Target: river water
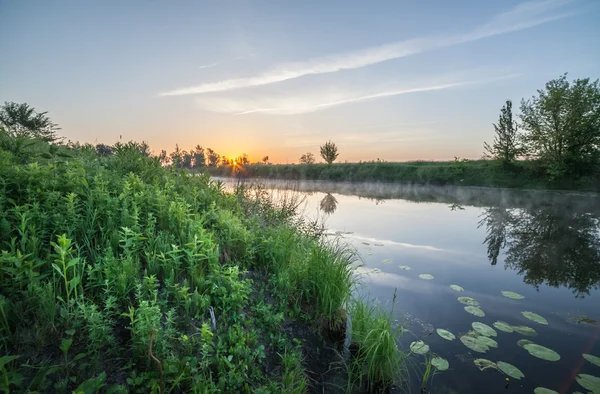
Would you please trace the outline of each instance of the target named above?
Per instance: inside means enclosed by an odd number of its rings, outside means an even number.
[[[267,187],[278,189],[292,189],[306,197],[305,215],[323,221],[330,236],[341,238],[357,249],[363,266],[357,269],[362,285],[356,292],[377,300],[383,307],[391,309],[393,293],[397,290],[397,301],[393,309],[395,316],[408,330],[400,339],[399,346],[406,350],[413,341],[423,340],[431,350],[425,355],[411,355],[412,377],[405,389],[418,394],[426,360],[438,356],[448,360],[449,370],[436,373],[426,386],[430,393],[532,393],[541,386],[561,393],[588,392],[578,382],[578,374],[600,377],[600,366],[583,359],[582,354],[600,355],[600,201],[600,197],[574,193],[495,190],[482,188],[452,188],[308,182],[296,183],[271,183]],[[480,352],[466,346],[460,338],[472,330],[475,321],[494,328],[496,336],[490,337],[499,345]],[[512,326],[524,326],[536,330],[533,336],[499,330],[493,324],[500,321]],[[554,351],[547,357],[539,358],[529,353],[532,348],[516,342],[525,339]],[[496,368],[498,362],[510,363],[525,375],[520,379],[510,378]],[[485,316],[476,316],[467,312],[457,297],[472,297]],[[482,371],[475,365],[475,359],[486,359],[496,364]],[[545,319],[545,324],[526,318],[521,312],[532,312]],[[437,332],[438,327],[450,331],[457,339],[445,340]],[[503,291],[513,292],[525,298],[505,298]],[[465,291],[455,291],[449,285],[459,285]],[[432,275],[433,279],[421,279],[422,274]]]

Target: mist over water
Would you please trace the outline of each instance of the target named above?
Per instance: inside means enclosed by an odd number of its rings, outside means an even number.
[[[410,330],[400,340],[400,346],[406,349],[413,340],[422,339],[431,347],[431,352],[449,360],[450,370],[435,375],[431,393],[530,393],[539,386],[562,392],[584,391],[575,380],[576,375],[584,372],[598,377],[598,367],[583,361],[581,353],[600,355],[599,324],[580,324],[582,316],[600,322],[600,197],[588,194],[477,188],[312,182],[260,181],[275,193],[294,191],[306,197],[304,215],[322,220],[330,237],[341,237],[360,253],[362,266],[356,270],[362,281],[356,295],[375,298],[388,309],[395,289],[398,293],[398,303],[394,310],[397,317]],[[490,326],[498,320],[514,326],[529,326],[537,331],[536,337],[498,331],[498,348],[492,348],[484,354],[475,352],[464,346],[458,338],[472,330],[472,322],[482,322]],[[506,376],[494,369],[479,371],[473,361],[478,358],[507,362],[519,368],[525,376],[520,380],[512,379],[506,389]],[[522,338],[556,351],[562,358],[553,362],[534,357],[516,343]],[[486,316],[478,317],[468,314],[457,300],[458,296],[468,296],[478,301]],[[419,392],[420,379],[419,372],[425,361],[424,357],[414,355],[415,370],[410,392]],[[536,313],[548,320],[548,326],[534,322],[521,315],[525,310]],[[436,328],[447,329],[456,335],[456,341],[446,341],[435,333]],[[501,291],[513,291],[526,298],[516,300],[504,297]],[[463,293],[450,288],[451,283],[464,287]],[[435,279],[425,280],[419,278],[419,274],[431,274]]]

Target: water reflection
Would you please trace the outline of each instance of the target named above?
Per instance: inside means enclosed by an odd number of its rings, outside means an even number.
[[[331,194],[327,193],[325,197],[321,200],[320,205],[320,210],[329,215],[335,212],[338,202],[336,198]]]
[[[486,237],[484,242],[487,246],[488,257],[492,265],[496,264],[502,251],[505,253],[505,267],[515,270],[522,275],[524,282],[537,288],[543,284],[555,287],[563,286],[569,288],[578,299],[590,294],[590,290],[599,288],[600,280],[600,242],[599,219],[588,213],[567,211],[557,204],[529,209],[511,209],[496,207],[484,209],[480,225],[486,227]]]

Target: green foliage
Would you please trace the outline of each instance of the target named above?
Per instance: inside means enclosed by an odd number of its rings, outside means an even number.
[[[525,132],[524,139],[529,154],[540,158],[548,167],[548,174],[554,178],[562,178],[568,175],[583,175],[593,173],[600,161],[600,86],[598,80],[591,82],[589,78],[574,80],[571,84],[567,80],[567,73],[546,83],[545,89],[538,90],[538,94],[530,99],[521,101],[521,115],[522,127]]]
[[[302,200],[291,194],[275,201],[260,186],[240,186],[233,195],[224,193],[222,185],[205,174],[192,174],[162,165],[145,143],[126,142],[109,147],[73,144],[60,148],[65,155],[52,154],[49,158],[26,153],[21,157],[0,148],[0,348],[4,355],[0,360],[1,391],[75,392],[152,392],[305,392],[308,385],[300,351],[293,346],[282,326],[287,319],[303,320],[317,329],[341,329],[354,281],[352,252],[341,246],[321,240],[320,227],[296,216]],[[41,151],[52,152],[51,145],[37,141]]]
[[[320,147],[320,154],[327,164],[332,164],[337,158],[339,154],[337,148],[337,146],[331,141],[329,141]]]
[[[505,105],[502,107],[498,122],[497,124],[494,124],[495,135],[493,144],[484,143],[485,153],[491,158],[502,161],[504,164],[513,162],[521,152],[519,141],[518,128],[517,123],[513,120],[512,107],[512,101],[507,100]]]
[[[51,120],[46,114],[48,112],[37,113],[34,108],[25,103],[5,102],[0,109],[0,124],[5,130],[9,137],[17,139],[22,142],[24,138],[35,140],[40,140],[49,142],[57,140],[56,131],[60,129]]]

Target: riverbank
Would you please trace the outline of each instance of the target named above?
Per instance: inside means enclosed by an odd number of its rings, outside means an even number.
[[[359,310],[364,303],[352,298],[356,257],[351,249],[321,237],[321,228],[298,215],[299,197],[292,195],[282,203],[259,187],[242,187],[228,194],[206,174],[198,176],[161,165],[158,158],[149,156],[139,144],[122,144],[114,154],[104,158],[90,146],[60,147],[38,144],[32,152],[0,150],[0,339],[0,392],[92,393],[102,391],[113,393],[318,392],[343,392],[386,387],[401,383],[403,376],[402,352],[395,346],[392,319],[378,313],[358,318],[361,329],[352,339],[353,355],[349,369],[342,358],[347,311]],[[377,332],[384,346],[373,344],[372,332]]]
[[[468,161],[457,161],[447,162],[374,162],[319,164],[277,164],[273,165],[253,164],[235,167],[235,171],[230,166],[208,167],[208,171],[214,176],[230,176],[234,174],[242,177],[290,180],[308,180],[362,182],[377,182],[442,185],[481,186],[486,187],[561,190],[570,190],[600,192],[600,173],[574,179],[552,180],[544,167],[535,161],[520,161],[508,167],[499,162],[486,160]]]

